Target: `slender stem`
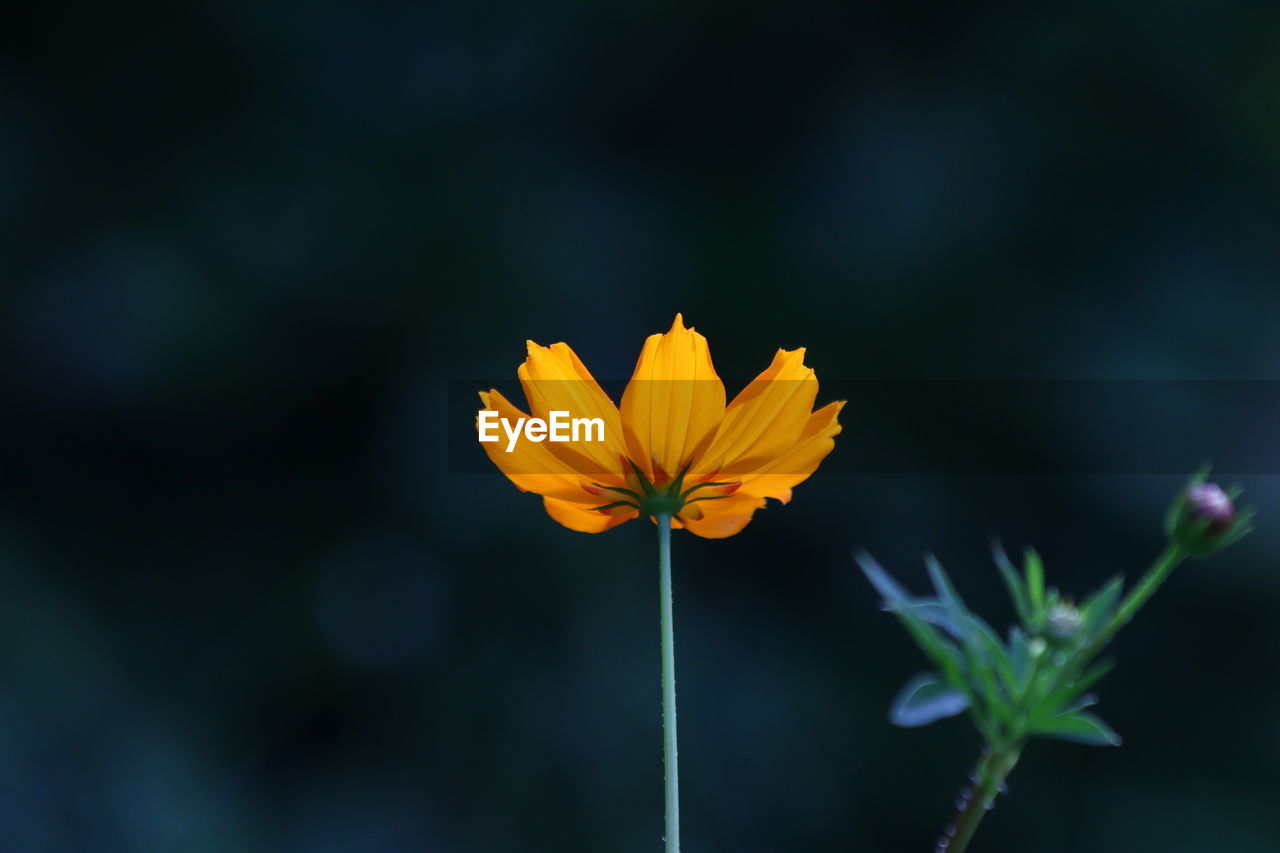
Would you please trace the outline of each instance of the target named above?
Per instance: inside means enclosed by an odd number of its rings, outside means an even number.
[[[1119,630],[1130,621],[1133,617],[1160,587],[1170,574],[1186,557],[1186,553],[1178,544],[1171,542],[1158,557],[1138,583],[1126,596],[1110,620],[1096,636],[1090,645],[1076,657],[1082,663],[1086,662],[1105,647]]]
[[[679,813],[677,731],[674,644],[672,606],[672,585],[670,551],[670,516],[658,513],[655,518],[659,533],[659,559],[660,581],[663,708],[665,785],[665,853],[679,853]]]
[[[956,816],[937,843],[936,853],[963,853],[967,848],[981,821],[1003,788],[1005,780],[1018,761],[1022,748],[1022,743],[998,749],[987,748],[979,760],[971,777],[971,786],[965,788],[961,793]]]

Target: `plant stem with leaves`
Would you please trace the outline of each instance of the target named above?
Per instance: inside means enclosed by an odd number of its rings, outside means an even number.
[[[1031,736],[1044,736],[1093,745],[1120,745],[1120,737],[1087,709],[1097,701],[1087,690],[1111,669],[1108,661],[1095,661],[1101,651],[1150,599],[1178,565],[1189,557],[1204,558],[1240,539],[1252,529],[1252,511],[1236,514],[1234,500],[1239,490],[1228,493],[1204,481],[1208,470],[1200,472],[1175,500],[1165,521],[1169,544],[1143,576],[1121,599],[1122,581],[1116,577],[1078,606],[1046,583],[1039,555],[1028,548],[1021,570],[1016,569],[997,545],[993,553],[1020,619],[1004,639],[965,606],[940,564],[928,557],[927,566],[935,596],[912,597],[865,552],[857,558],[863,570],[883,599],[883,608],[895,615],[938,670],[911,678],[891,706],[890,719],[900,726],[920,726],[967,711],[984,740],[983,754],[961,796],[956,817],[936,843],[938,853],[964,853],[987,811],[992,807]]]

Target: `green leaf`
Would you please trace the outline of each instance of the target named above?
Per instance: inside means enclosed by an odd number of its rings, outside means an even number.
[[[1013,671],[1008,652],[1000,638],[985,621],[968,610],[943,568],[933,555],[926,555],[927,570],[944,614],[959,630],[952,633],[961,643],[971,672],[977,677],[972,691],[981,695],[990,711],[1007,721],[1012,719],[1012,707],[1006,696],[1012,695]],[[997,674],[1006,686],[1003,694],[993,674]]]
[[[886,610],[893,610],[892,605],[910,603],[911,598],[904,588],[895,581],[888,574],[866,550],[859,550],[854,554],[855,560],[872,585],[881,596]]]
[[[1085,629],[1085,635],[1090,638],[1096,637],[1097,633],[1107,622],[1115,611],[1123,586],[1123,577],[1117,576],[1110,581],[1083,603],[1080,609],[1081,618]]]
[[[884,597],[883,607],[897,616],[911,636],[940,671],[944,682],[966,698],[970,713],[981,733],[990,740],[998,735],[996,716],[1008,718],[1011,712],[1008,702],[1001,696],[993,676],[992,655],[986,650],[969,613],[935,560],[929,564],[930,573],[939,599],[914,599],[899,585],[865,552],[859,552],[855,557],[873,585]],[[946,632],[955,637],[954,642],[934,625],[945,627]]]
[[[1020,628],[1016,626],[1010,630],[1009,643],[1011,664],[1019,684],[1026,678],[1030,668],[1031,660],[1031,655],[1028,635]]]
[[[960,689],[966,689],[965,685],[963,657],[958,649],[917,612],[917,605],[900,585],[890,577],[868,553],[861,551],[856,556],[859,566],[872,584],[883,597],[882,608],[895,614],[923,652],[942,672],[948,683]]]
[[[897,610],[896,614],[908,632],[928,658],[941,669],[948,683],[960,689],[965,689],[966,684],[964,658],[955,646],[937,634],[933,627],[924,622],[910,610]]]
[[[1089,693],[1080,696],[1066,706],[1058,710],[1053,716],[1063,716],[1073,714],[1083,710],[1096,704],[1098,700],[1096,694]]]
[[[972,616],[957,593],[939,562],[931,555],[926,555],[925,559],[928,574],[936,592],[942,618],[950,622],[952,635],[971,653],[976,650],[971,624]]]
[[[997,540],[992,543],[993,558],[1005,582],[1014,605],[1016,613],[1024,625],[1030,623],[1031,613],[1026,588],[1022,579],[1005,552],[1001,543]]]
[[[1042,562],[1037,552],[1033,549],[1027,548],[1024,553],[1024,569],[1030,605],[1034,614],[1039,615],[1044,607],[1044,575]]]
[[[932,584],[937,592],[939,602],[949,613],[960,628],[965,631],[969,612],[955,590],[941,565],[933,555],[929,554],[925,558],[927,570]]]
[[[1017,679],[1009,651],[999,636],[985,620],[975,614],[969,613],[970,632],[976,646],[982,653],[982,662],[994,667],[1005,685],[1006,693],[1013,695],[1017,685]]]
[[[1035,734],[1094,746],[1117,746],[1121,744],[1121,738],[1105,723],[1095,715],[1082,711],[1054,717],[1036,726],[1032,730]]]
[[[1051,716],[1056,714],[1072,700],[1087,690],[1114,668],[1114,661],[1110,659],[1105,659],[1094,664],[1071,683],[1050,693],[1039,705],[1044,716]]]
[[[917,598],[909,605],[918,616],[925,621],[942,629],[954,639],[964,641],[968,635],[956,621],[952,610],[934,598]]]
[[[968,708],[969,700],[962,692],[941,682],[936,673],[926,673],[912,678],[902,689],[892,703],[889,716],[894,724],[905,727],[923,726],[944,718],[959,714]]]

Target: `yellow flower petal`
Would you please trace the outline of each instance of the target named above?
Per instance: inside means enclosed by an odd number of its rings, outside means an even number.
[[[627,452],[618,409],[567,344],[560,342],[546,348],[528,340],[528,356],[517,372],[533,415],[546,420],[552,411],[566,411],[571,418],[600,418],[604,424],[604,441],[558,442],[550,445],[550,452],[578,468],[584,475],[598,477],[610,473],[623,474],[621,457]]]
[[[684,326],[682,315],[677,314],[669,333],[648,336],[632,377],[623,395],[621,413],[631,457],[656,484],[679,473],[695,454],[705,448],[724,415],[726,397],[724,387],[713,366],[706,337]]]
[[[792,488],[807,479],[834,447],[834,436],[842,431],[837,418],[846,401],[834,402],[811,414],[801,434],[789,450],[776,458],[762,463],[751,473],[742,475],[739,494],[774,498],[786,503],[790,500]]]
[[[544,496],[544,507],[550,516],[564,526],[576,531],[590,533],[602,532],[638,516],[636,510],[623,507],[610,511],[601,511],[589,509],[580,504]]]
[[[701,502],[689,506],[700,508],[701,517],[696,519],[685,516],[686,521],[685,526],[689,531],[703,538],[726,538],[740,532],[750,521],[755,511],[765,506],[765,498],[759,497],[736,495],[717,500]]]
[[[511,453],[506,451],[508,440],[506,435],[499,431],[499,442],[481,442],[481,446],[497,467],[521,490],[561,499],[594,505],[608,502],[583,490],[580,476],[576,470],[551,452],[549,443],[530,442],[521,435]],[[496,390],[479,392],[484,408],[498,412],[499,417],[514,423],[525,415]]]
[[[717,433],[695,468],[698,473],[719,470],[741,474],[751,473],[754,467],[789,450],[809,420],[818,387],[814,371],[803,364],[804,352],[802,348],[791,351],[779,350],[770,366],[746,387],[728,406]]]

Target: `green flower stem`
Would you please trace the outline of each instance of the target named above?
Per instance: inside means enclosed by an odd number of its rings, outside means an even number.
[[[996,749],[988,748],[980,759],[971,777],[972,787],[962,792],[960,805],[955,819],[939,840],[936,849],[940,853],[963,853],[967,848],[982,819],[992,806],[1003,788],[1005,781],[1019,759],[1023,747],[1022,743]]]
[[[962,792],[960,805],[955,819],[939,840],[936,849],[940,853],[963,853],[967,848],[982,819],[994,803],[996,798],[1003,788],[1006,779],[1018,761],[1023,747],[1022,742],[1018,744],[997,749],[988,748],[980,759],[971,777],[972,787]]]
[[[670,548],[671,520],[669,514],[659,513],[654,516],[659,531],[659,558],[660,580],[664,750],[665,782],[665,853],[679,853],[679,812],[677,734],[675,675]]]
[[[1096,636],[1092,642],[1079,656],[1079,660],[1086,662],[1104,648],[1119,630],[1130,621],[1160,587],[1176,566],[1185,560],[1187,553],[1183,547],[1176,542],[1170,542],[1139,582],[1126,596],[1108,623]]]

